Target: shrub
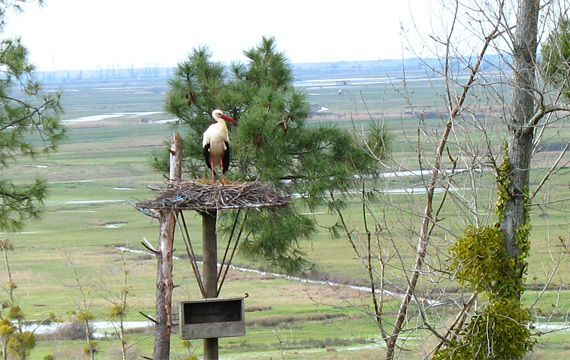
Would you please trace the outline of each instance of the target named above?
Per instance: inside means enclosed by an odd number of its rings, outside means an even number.
[[[62,323],[57,329],[52,332],[46,334],[42,337],[46,340],[85,340],[86,334],[86,326],[84,322],[76,320],[73,321]],[[92,330],[90,329],[89,333],[91,334]]]

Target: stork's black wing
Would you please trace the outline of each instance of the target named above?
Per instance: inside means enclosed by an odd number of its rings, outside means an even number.
[[[226,172],[228,170],[230,161],[230,148],[229,143],[227,140],[225,143],[225,148],[226,148],[223,154],[223,160],[222,158],[223,165],[222,174]]]
[[[203,152],[206,163],[209,169],[210,168],[211,170],[210,157],[210,144],[206,144],[204,147],[204,151]]]

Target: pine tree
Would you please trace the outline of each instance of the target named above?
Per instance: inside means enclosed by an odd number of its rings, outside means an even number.
[[[271,183],[281,191],[301,197],[300,201],[286,208],[248,213],[241,250],[252,258],[265,261],[270,265],[292,271],[300,270],[305,264],[302,253],[298,249],[298,241],[313,235],[316,226],[312,217],[300,214],[299,205],[312,209],[325,204],[325,195],[332,191],[345,191],[351,186],[354,174],[377,172],[377,163],[353,135],[339,127],[307,124],[310,109],[305,93],[293,87],[293,69],[284,53],[277,50],[275,38],[263,37],[259,45],[245,51],[246,63],[233,63],[227,68],[222,64],[211,60],[212,54],[206,46],[194,49],[186,61],[179,64],[169,83],[170,89],[167,95],[166,109],[180,119],[180,123],[189,128],[184,140],[186,170],[193,176],[205,176],[206,170],[201,147],[201,134],[211,121],[210,112],[218,107],[239,122],[232,126],[231,140],[233,164],[229,174],[231,178],[248,181],[258,180]],[[369,137],[374,141],[380,138],[386,140],[384,127],[376,127],[375,136]],[[166,171],[165,157],[157,154],[155,158],[156,167]],[[367,149],[379,147],[374,144]]]
[[[542,72],[546,80],[553,84],[556,88],[560,90],[566,101],[570,100],[570,82],[569,78],[570,66],[570,19],[567,17],[562,17],[557,25],[556,29],[549,34],[542,46],[541,53],[542,53],[541,66]]]
[[[28,62],[28,51],[19,39],[6,39],[0,40],[0,65],[3,70],[0,74],[0,170],[5,168],[18,156],[34,156],[54,150],[59,142],[64,138],[64,129],[59,121],[60,108],[60,93],[53,93],[47,94],[42,91],[42,85],[35,79],[34,66]],[[9,179],[0,178],[0,231],[16,231],[22,228],[26,220],[38,218],[46,193],[46,181],[39,179],[27,184],[16,184]],[[8,10],[18,10],[20,1],[13,2],[1,2],[0,7],[0,33],[4,32],[4,18]]]

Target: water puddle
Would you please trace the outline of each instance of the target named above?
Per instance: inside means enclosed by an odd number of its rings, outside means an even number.
[[[115,322],[101,321],[89,322],[93,332],[93,337],[99,339],[116,333],[119,327],[119,324]],[[38,335],[47,334],[57,332],[60,328],[65,326],[68,323],[64,322],[62,323],[40,324],[28,324],[23,326],[23,331],[31,331]],[[125,321],[123,324],[124,329],[127,330],[142,329],[154,326],[153,322],[147,321]]]
[[[160,114],[163,112],[133,112],[131,113],[119,113],[98,115],[94,115],[81,117],[72,119],[62,120],[62,123],[67,124],[73,124],[89,122],[93,122],[122,117],[133,118],[140,116],[146,116]]]
[[[124,202],[124,200],[122,199],[118,199],[114,200],[86,200],[70,201],[66,201],[65,204],[96,204],[107,203]]]

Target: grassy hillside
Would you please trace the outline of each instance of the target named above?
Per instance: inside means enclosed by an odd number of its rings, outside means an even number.
[[[161,111],[166,84],[165,78],[139,79],[111,79],[67,80],[63,83],[49,83],[52,88],[63,87],[69,138],[54,155],[34,159],[22,158],[2,175],[24,182],[36,175],[50,181],[50,192],[41,221],[30,223],[22,233],[3,235],[15,241],[16,249],[9,253],[9,263],[17,286],[17,296],[28,319],[42,319],[52,311],[63,320],[72,320],[74,311],[82,310],[82,294],[78,285],[83,285],[88,306],[98,320],[105,320],[109,309],[121,288],[126,266],[130,290],[128,321],[146,320],[139,312],[154,314],[156,262],[150,255],[137,252],[122,252],[118,247],[144,251],[141,241],[144,237],[154,244],[158,236],[158,223],[138,212],[126,202],[150,199],[155,195],[147,186],[161,187],[165,180],[150,167],[150,153],[165,146],[174,128],[163,122],[171,117]],[[379,333],[369,312],[372,308],[368,293],[354,288],[301,282],[271,274],[232,270],[221,294],[225,297],[249,295],[246,301],[247,336],[221,340],[220,354],[231,359],[277,358],[296,359],[368,359],[381,350],[367,340],[379,340]],[[434,131],[440,123],[434,101],[441,80],[428,81],[419,73],[410,75],[418,79],[409,86],[415,109],[404,101],[402,88],[395,92],[398,71],[389,75],[378,73],[356,78],[346,74],[316,78],[306,74],[299,82],[307,92],[314,113],[311,122],[330,122],[340,126],[357,128],[371,119],[383,119],[395,137],[395,157],[403,169],[419,169],[413,149],[418,123]],[[568,234],[568,217],[554,209],[537,207],[533,214],[533,239],[528,280],[533,289],[526,294],[529,304],[543,289],[553,268],[560,267],[539,307],[545,316],[554,315],[556,320],[564,321],[568,309],[566,280],[568,260],[556,265],[560,247],[554,239]],[[310,260],[333,281],[345,284],[366,285],[366,275],[347,240],[331,238],[325,227],[315,238],[302,245]],[[80,341],[46,340],[39,343],[30,359],[41,359],[48,354],[55,354],[57,359],[76,359],[86,343]],[[200,298],[188,260],[177,260],[175,264],[175,301]],[[565,357],[569,352],[561,332],[541,338],[536,355]],[[136,356],[152,353],[152,334],[147,329],[133,332],[128,339]],[[382,180],[370,186],[385,190],[413,188],[421,183],[417,176]],[[405,263],[413,259],[414,234],[410,233],[397,244],[391,244]],[[416,202],[421,207],[421,193],[393,193],[388,197],[395,207]],[[551,163],[557,141],[568,133],[552,136],[552,148],[538,157],[545,160],[535,174],[535,184]],[[415,351],[402,353],[405,359],[422,358],[423,339],[414,334],[405,345]],[[548,196],[566,198],[568,181],[558,177],[549,184]],[[117,338],[110,336],[100,341],[103,358],[109,358],[118,351]],[[347,219],[361,225],[361,208],[357,197],[349,200]],[[201,239],[201,221],[196,214],[187,214],[191,239]],[[399,271],[387,271],[392,290],[405,285],[405,279]],[[175,333],[172,344],[173,359],[183,357],[187,351]],[[331,226],[337,219],[324,210],[313,215],[322,226]],[[444,210],[448,226],[463,226],[453,208]],[[233,264],[251,269],[261,266],[238,255]],[[398,299],[389,299],[385,306],[385,316],[393,316],[398,306]],[[455,146],[473,140],[466,134],[458,134]],[[0,280],[4,289],[7,284],[6,269],[1,268]],[[192,341],[192,351],[201,354],[201,341]],[[177,256],[185,254],[184,245],[176,239]],[[493,189],[481,189],[482,197],[493,198]],[[394,221],[396,216],[388,212],[381,215],[388,221]],[[434,115],[420,120],[414,112]],[[492,174],[485,174],[487,184],[492,182]],[[196,251],[201,254],[200,241],[196,241]],[[549,312],[552,304],[559,313]],[[222,252],[226,239],[220,238]]]

